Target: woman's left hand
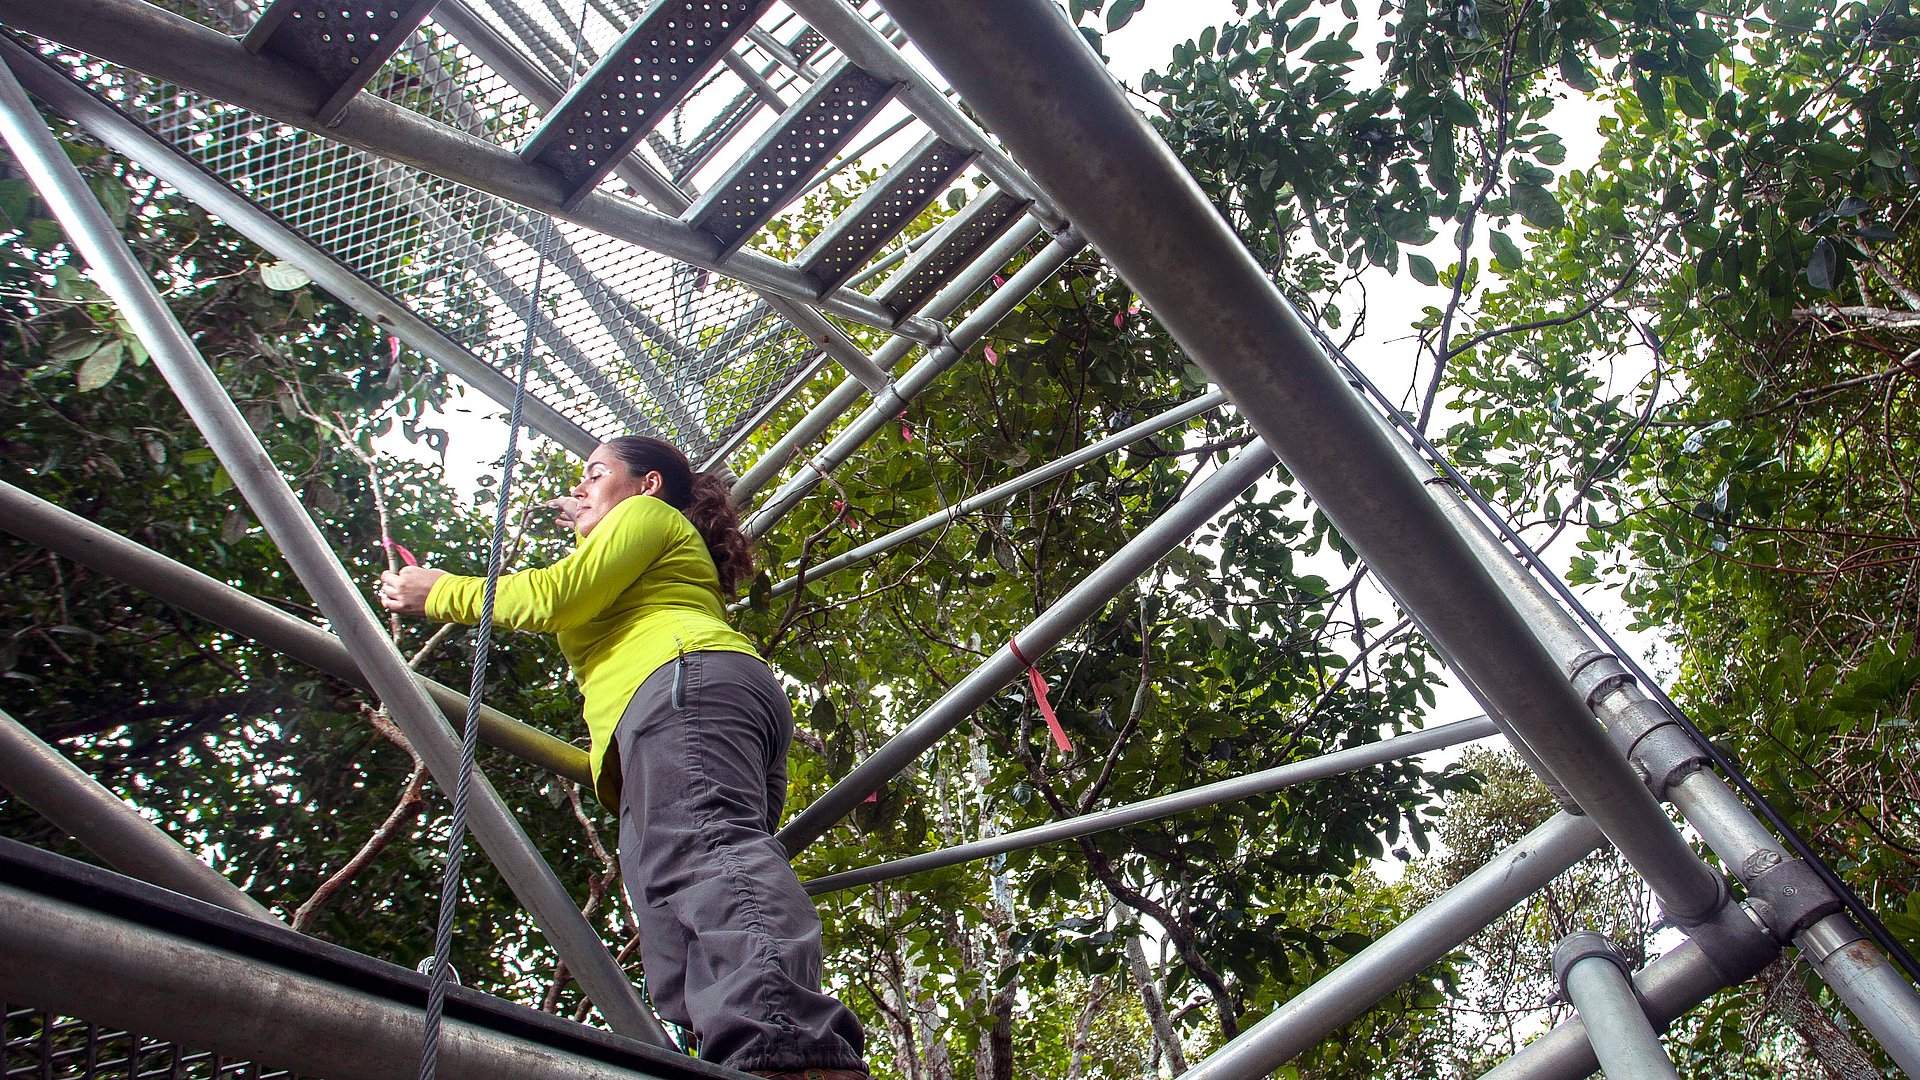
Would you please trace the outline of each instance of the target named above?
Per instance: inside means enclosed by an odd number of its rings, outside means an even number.
[[[397,571],[385,571],[381,573],[375,592],[382,607],[389,612],[408,615],[424,615],[426,599],[436,581],[446,575],[446,571],[423,566],[408,566]]]

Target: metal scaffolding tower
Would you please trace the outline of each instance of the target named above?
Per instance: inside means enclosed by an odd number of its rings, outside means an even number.
[[[535,0],[0,0],[0,129],[327,618],[330,633],[3,483],[0,527],[374,692],[447,786],[458,754],[441,714],[460,715],[465,697],[412,675],[289,488],[55,144],[27,94],[173,186],[469,384],[505,403],[519,341],[537,342],[528,422],[576,453],[628,429],[658,432],[714,466],[831,362],[848,377],[739,476],[751,534],[765,534],[1070,258],[1090,247],[1136,292],[1219,389],[809,570],[811,580],[1229,403],[1260,435],[786,825],[779,836],[795,853],[816,840],[1272,469],[1284,464],[1467,684],[1486,715],[1194,790],[812,881],[816,895],[1177,813],[1502,733],[1566,809],[1187,1073],[1203,1080],[1252,1080],[1283,1066],[1596,849],[1612,845],[1642,877],[1687,942],[1637,972],[1602,940],[1568,938],[1554,970],[1578,1015],[1491,1072],[1501,1078],[1673,1075],[1657,1032],[1711,995],[1797,948],[1907,1074],[1920,1077],[1920,996],[1854,924],[1831,886],[1764,826],[1632,662],[1567,608],[1552,581],[1461,486],[1433,482],[1442,464],[1279,293],[1077,34],[1048,0],[650,0],[596,0],[576,26]],[[0,781],[129,876],[123,878],[0,841],[0,996],[7,1004],[6,1067],[45,1076],[220,1075],[236,1060],[260,1075],[409,1076],[425,979],[295,934],[7,718],[0,717]],[[448,1075],[727,1076],[657,1048],[662,1031],[512,815],[482,780],[473,819],[478,839],[616,1035],[456,991],[441,1065]],[[848,161],[885,154],[892,169],[784,262],[752,240]],[[483,736],[493,746],[576,781],[587,775],[580,751],[489,710]],[[547,304],[530,304],[545,216],[556,223]],[[949,193],[965,204],[935,231],[906,235],[928,206]],[[1676,810],[1738,881],[1711,868],[1668,815]],[[911,39],[967,110],[900,52]],[[844,325],[882,330],[887,344],[864,355]]]

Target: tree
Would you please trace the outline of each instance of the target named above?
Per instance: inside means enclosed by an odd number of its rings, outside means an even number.
[[[855,957],[852,998],[873,1002],[905,1076],[943,1076],[971,1058],[983,1077],[1015,1075],[1042,1059],[1094,1069],[1078,1017],[1118,980],[1146,1013],[1167,1012],[1161,1027],[1126,1005],[1141,1043],[1166,1062],[1205,1052],[1386,925],[1354,920],[1330,899],[1354,867],[1394,845],[1422,846],[1433,801],[1459,778],[1405,765],[1008,858],[985,868],[955,868],[824,902],[830,933]],[[804,876],[999,832],[1240,773],[1404,730],[1430,696],[1429,658],[1405,630],[1355,622],[1348,604],[1359,584],[1334,537],[1286,481],[1262,487],[1041,663],[1074,753],[1055,753],[1024,689],[1008,691],[799,860]],[[1251,438],[1237,418],[1214,416],[1087,467],[949,530],[771,601],[764,586],[744,624],[797,687],[803,719],[793,801],[809,801],[1159,513],[1212,461]],[[767,577],[781,578],[1194,394],[1202,380],[1125,288],[1095,262],[1076,259],[995,329],[990,340],[904,415],[898,431],[835,475],[831,493],[803,505],[768,538]],[[1166,946],[1172,961],[1142,980],[1126,954],[1143,933]],[[1380,1042],[1354,1039],[1328,1060],[1363,1061]],[[1309,562],[1344,568],[1348,580],[1329,582]]]

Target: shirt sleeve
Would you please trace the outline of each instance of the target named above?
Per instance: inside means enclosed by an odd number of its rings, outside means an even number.
[[[616,505],[570,555],[548,566],[501,576],[498,582],[494,614],[495,624],[508,629],[554,632],[578,627],[596,617],[664,554],[672,535],[659,513],[679,513],[653,496],[635,495]],[[426,615],[441,621],[473,624],[479,620],[485,585],[484,577],[450,575],[437,579],[426,600]]]

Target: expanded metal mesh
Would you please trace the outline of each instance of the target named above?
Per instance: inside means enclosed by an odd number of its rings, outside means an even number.
[[[65,49],[49,47],[70,73],[211,173],[498,370],[512,375],[531,317],[537,346],[530,391],[598,436],[634,431],[659,433],[699,458],[726,439],[811,360],[811,344],[768,311],[758,294],[731,279],[556,220],[537,304],[532,293],[541,260],[542,216],[506,201]],[[541,109],[431,21],[412,34],[368,91],[496,144],[519,147],[538,125]],[[477,5],[563,86],[610,46],[647,5],[639,0],[523,0]],[[681,159],[698,150],[698,135],[727,116],[746,85],[721,67],[655,140],[655,154]],[[225,32],[244,34],[265,6],[264,0],[171,0],[174,10]],[[669,140],[697,126],[684,148]]]
[[[146,1036],[32,1008],[5,1005],[4,1040],[0,1044],[0,1078],[7,1080],[296,1080],[296,1074]]]

